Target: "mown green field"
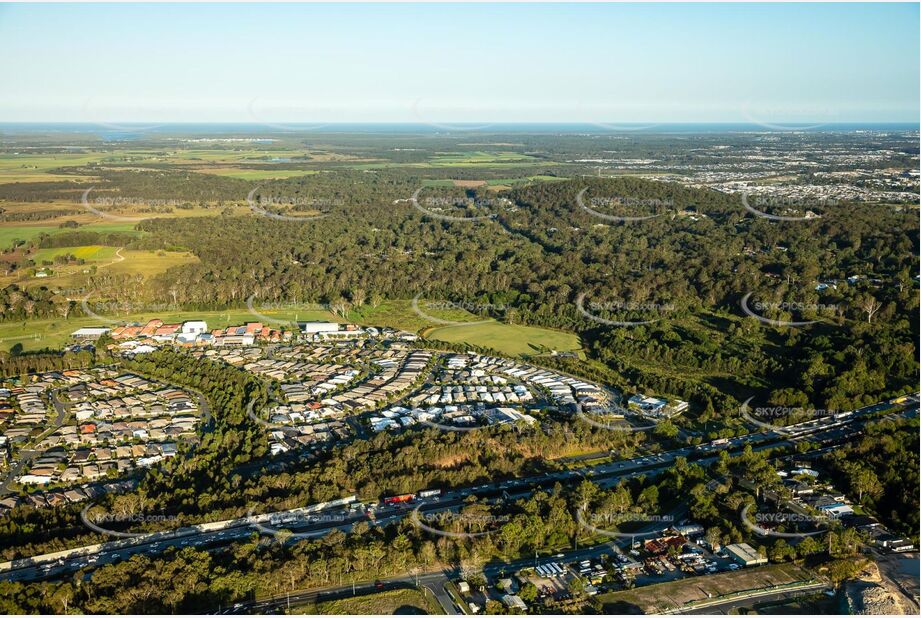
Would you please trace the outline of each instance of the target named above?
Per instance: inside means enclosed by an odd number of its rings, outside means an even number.
[[[428,306],[428,302],[424,299],[420,299],[418,303],[421,313],[414,312],[411,300],[397,300],[385,301],[376,307],[364,306],[358,311],[352,311],[349,315],[349,319],[360,324],[378,326],[385,326],[409,332],[416,333],[423,329],[437,326],[438,322],[428,320],[423,316],[428,315],[439,319],[463,322],[471,322],[484,319],[462,309],[433,309]]]
[[[53,234],[62,230],[58,226],[38,225],[33,226],[19,225],[14,226],[4,226],[0,227],[0,249],[6,249],[12,247],[15,241],[28,241],[38,236],[43,233],[49,234]]]
[[[38,265],[45,261],[52,261],[58,256],[70,254],[77,258],[87,261],[110,261],[114,258],[118,247],[113,247],[97,245],[40,249],[31,257]]]
[[[427,332],[428,338],[455,343],[463,342],[494,349],[509,356],[530,355],[539,354],[551,350],[559,352],[581,351],[581,345],[577,335],[560,331],[528,326],[506,324],[498,322],[490,322],[482,324],[439,327]]]
[[[28,241],[42,234],[52,235],[75,230],[68,228],[62,228],[56,225],[52,226],[46,225],[2,225],[0,229],[0,249],[6,249],[12,247],[14,240]],[[94,223],[80,226],[77,231],[90,231],[102,233],[118,232],[139,235],[143,233],[134,229],[136,224],[132,222],[109,222],[107,223]]]

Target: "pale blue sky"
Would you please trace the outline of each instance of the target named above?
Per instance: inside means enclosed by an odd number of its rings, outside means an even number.
[[[256,5],[234,4],[166,5],[0,5],[0,121],[123,122],[734,122],[753,120],[762,123],[806,122],[917,121],[919,114],[919,4],[748,4],[420,5]]]

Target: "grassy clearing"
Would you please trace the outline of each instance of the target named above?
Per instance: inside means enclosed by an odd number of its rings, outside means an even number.
[[[500,165],[512,163],[516,164],[536,162],[541,161],[534,157],[514,152],[469,151],[454,153],[437,153],[429,160],[429,164],[434,167],[447,167],[496,164]]]
[[[446,179],[427,179],[422,182],[422,186],[426,187],[450,188],[455,186],[455,181]]]
[[[124,273],[139,274],[147,278],[161,273],[174,266],[198,262],[198,258],[190,252],[174,252],[147,250],[123,250],[119,253],[123,260],[115,260],[106,268],[109,273],[118,274]]]
[[[30,241],[43,234],[53,235],[71,231],[89,231],[101,233],[110,233],[114,232],[127,233],[134,235],[142,235],[140,231],[134,229],[136,224],[132,222],[108,222],[104,223],[89,223],[76,228],[62,228],[57,225],[38,224],[40,225],[8,224],[0,226],[0,249],[6,249],[13,246],[14,241]],[[76,220],[78,217],[69,217]],[[99,217],[93,217],[98,221]],[[62,221],[68,218],[64,217]]]
[[[81,246],[40,249],[31,257],[38,265],[45,261],[52,261],[57,257],[63,255],[72,255],[77,258],[87,261],[110,261],[114,259],[117,248],[99,245]]]
[[[617,613],[627,606],[632,606],[645,613],[658,613],[693,602],[697,602],[738,592],[813,580],[813,574],[800,567],[790,564],[780,564],[746,569],[735,572],[687,578],[671,582],[646,586],[630,590],[599,595],[596,599],[603,604],[604,613]]]
[[[328,615],[375,615],[442,614],[443,610],[431,599],[418,590],[410,590],[394,590],[353,598],[325,602],[292,608],[290,613],[314,613]]]
[[[0,226],[0,249],[4,249],[12,247],[15,241],[29,241],[44,233],[47,234],[53,234],[61,231],[60,227],[45,225],[10,225],[8,226]]]
[[[0,279],[0,284],[4,285],[14,281],[23,287],[44,286],[53,288],[75,288],[82,287],[89,273],[83,272],[96,265],[97,273],[104,271],[114,274],[138,274],[145,278],[153,277],[175,266],[197,262],[198,258],[190,252],[170,252],[158,250],[129,250],[103,246],[105,259],[89,260],[87,264],[79,264],[52,266],[54,273],[51,277],[39,278],[29,278],[17,281],[15,277]],[[69,250],[65,248],[45,251],[59,251],[65,253]]]
[[[60,179],[79,181],[88,179],[74,176],[49,174],[48,171],[64,167],[88,165],[90,163],[102,161],[108,154],[100,152],[91,153],[55,154],[6,154],[0,155],[0,183],[46,181]]]
[[[360,324],[379,326],[386,326],[410,332],[418,332],[424,329],[438,326],[441,323],[425,318],[426,315],[442,320],[449,320],[459,322],[472,322],[482,320],[483,318],[460,308],[454,309],[432,308],[426,299],[420,299],[417,304],[421,312],[414,311],[411,300],[397,300],[387,301],[374,308],[367,306],[358,311],[354,311],[349,314],[349,319]]]
[[[283,179],[317,174],[319,172],[315,170],[296,170],[280,169],[276,170],[266,169],[253,169],[226,167],[207,167],[205,168],[197,168],[195,171],[202,173],[248,180]]]
[[[491,348],[510,356],[529,355],[539,354],[548,349],[558,351],[580,351],[581,346],[578,336],[574,334],[542,328],[519,325],[513,325],[495,322],[481,324],[438,327],[426,333],[428,338],[455,343],[465,343]]]

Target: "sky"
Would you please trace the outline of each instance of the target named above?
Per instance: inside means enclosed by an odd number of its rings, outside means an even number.
[[[417,122],[578,122],[615,123],[708,122],[811,123],[919,121],[919,4],[899,4],[272,4],[0,5],[0,122],[239,122],[250,123]]]

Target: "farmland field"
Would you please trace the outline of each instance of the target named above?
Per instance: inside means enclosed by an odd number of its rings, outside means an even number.
[[[526,165],[538,163],[545,163],[541,159],[515,152],[498,152],[472,151],[471,152],[449,153],[436,153],[426,165],[433,167],[490,167],[494,168],[501,167]]]
[[[56,180],[88,181],[92,178],[51,173],[50,171],[60,168],[72,166],[80,166],[100,161],[106,157],[106,153],[98,152],[94,153],[66,154],[0,154],[0,184],[16,182],[34,182]]]
[[[6,225],[0,226],[0,249],[10,248],[15,240],[28,241],[33,239],[42,234],[52,235],[73,230],[57,226],[43,225]],[[120,232],[139,235],[143,233],[134,229],[136,224],[132,222],[112,222],[110,223],[92,223],[80,226],[78,231],[86,231],[102,233]]]
[[[202,173],[211,174],[221,176],[237,178],[245,180],[283,179],[317,174],[317,170],[263,169],[252,169],[228,167],[216,167],[212,168],[200,168],[195,171]]]
[[[74,257],[88,261],[102,261],[111,260],[115,257],[116,247],[110,247],[98,245],[87,245],[89,246],[69,247],[64,247],[48,249],[40,249],[31,257],[38,265],[46,261],[52,261],[57,257],[63,255],[73,255]]]
[[[0,226],[0,249],[5,249],[11,247],[15,241],[28,241],[38,236],[43,233],[49,234],[53,234],[62,230],[58,226],[38,225],[18,225],[14,226]]]

